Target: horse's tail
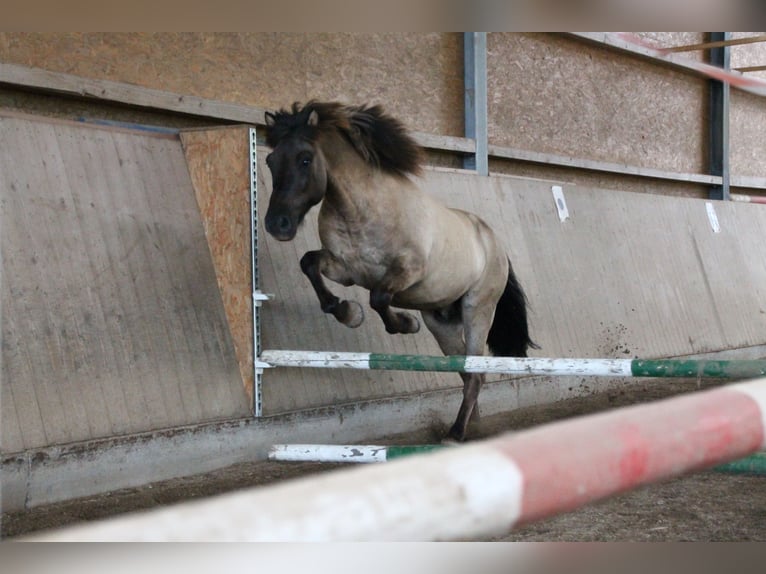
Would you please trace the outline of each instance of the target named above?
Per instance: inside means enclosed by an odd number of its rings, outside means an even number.
[[[532,341],[529,335],[527,316],[527,300],[525,294],[514,273],[509,260],[509,269],[506,287],[497,305],[487,341],[488,347],[493,355],[498,356],[526,357],[528,348],[539,349],[540,347]]]

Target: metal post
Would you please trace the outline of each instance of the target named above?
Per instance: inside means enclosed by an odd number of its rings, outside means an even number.
[[[255,417],[262,417],[262,397],[261,388],[263,368],[259,363],[259,359],[261,352],[260,313],[260,305],[264,297],[259,291],[258,254],[258,208],[257,185],[257,141],[255,128],[249,128],[249,135],[250,207],[251,213],[251,259],[252,281],[253,353],[253,413]]]
[[[469,169],[474,169],[481,175],[489,175],[488,158],[487,104],[487,32],[465,32],[464,37],[464,51],[465,137],[475,140],[476,149],[473,156],[466,156],[464,160],[464,168]]]
[[[716,80],[709,80],[710,104],[709,142],[710,152],[710,174],[722,177],[722,184],[713,186],[710,191],[710,199],[730,200],[729,126],[730,94],[730,84]],[[710,64],[730,70],[730,47],[727,45],[710,49]],[[725,41],[730,40],[731,32],[710,32],[710,42]]]

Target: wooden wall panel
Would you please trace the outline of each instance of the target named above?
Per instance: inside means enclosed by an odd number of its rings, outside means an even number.
[[[186,159],[176,138],[8,118],[0,120],[4,148],[14,152],[2,155],[3,359],[3,451],[15,450],[248,414],[250,402],[242,383],[249,373],[249,222],[246,127],[184,134]],[[543,347],[535,356],[648,357],[677,356],[766,344],[763,331],[766,296],[761,238],[766,227],[766,210],[754,205],[716,203],[723,232],[713,234],[702,201],[565,185],[571,220],[559,222],[547,181],[498,176],[486,178],[453,171],[428,170],[422,184],[448,204],[478,213],[499,231],[530,301],[531,336]],[[314,209],[292,243],[275,242],[259,223],[261,287],[276,297],[263,306],[263,348],[439,354],[430,334],[388,336],[361,289],[332,286],[338,294],[363,302],[367,321],[357,329],[348,329],[322,313],[298,262],[305,251],[319,247]],[[461,386],[456,374],[308,370],[266,371],[263,394],[266,415],[406,395],[417,395]],[[268,203],[271,177],[263,162],[267,149],[258,148],[260,215]]]
[[[501,234],[531,304],[530,325],[533,338],[543,347],[534,356],[641,358],[682,356],[765,344],[766,298],[763,246],[758,243],[766,224],[766,210],[754,205],[715,203],[723,231],[714,234],[707,217],[704,200],[564,186],[571,220],[559,222],[548,182],[512,177],[481,177],[453,172],[428,171],[423,185],[449,205],[479,213]],[[367,321],[353,331],[324,316],[297,262],[304,251],[318,247],[314,212],[292,242],[279,244],[264,234],[261,264],[263,289],[276,293],[276,299],[266,304],[263,325],[264,348],[439,354],[428,332],[396,337],[386,334],[377,316],[368,309],[366,293],[333,285],[334,290],[354,297],[365,306]],[[460,385],[456,375],[383,372],[307,370],[268,370],[264,376],[264,409],[270,414],[334,404],[426,392]],[[262,202],[269,197],[268,173],[260,182]]]
[[[2,247],[2,408],[1,449],[8,452],[242,416],[249,412],[196,202],[178,138],[121,130],[97,129],[86,125],[0,116],[0,215]]]

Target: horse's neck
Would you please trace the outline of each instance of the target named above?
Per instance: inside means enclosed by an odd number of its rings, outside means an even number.
[[[386,200],[385,188],[391,185],[392,177],[369,165],[349,144],[338,137],[323,143],[322,149],[328,169],[328,189],[323,202],[346,219],[358,219],[373,215]]]

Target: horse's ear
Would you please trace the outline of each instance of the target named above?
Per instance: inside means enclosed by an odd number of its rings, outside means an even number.
[[[267,127],[271,127],[275,125],[276,121],[275,115],[269,112],[265,112],[264,116],[265,118],[265,123]]]
[[[319,116],[316,110],[312,110],[308,117],[307,121],[307,125],[310,126],[314,127],[318,126],[319,122]]]

